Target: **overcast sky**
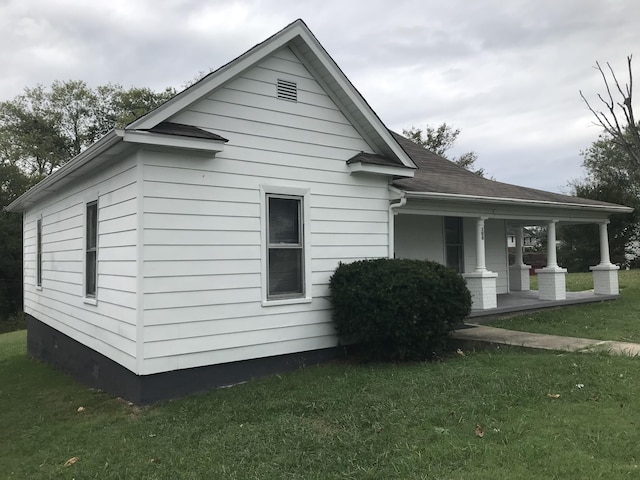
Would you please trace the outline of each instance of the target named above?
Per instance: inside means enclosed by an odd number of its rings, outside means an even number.
[[[110,82],[159,90],[170,85],[178,89],[201,73],[217,68],[301,17],[388,127],[398,131],[413,125],[420,127],[446,122],[462,130],[454,154],[473,150],[479,154],[478,164],[499,181],[566,193],[568,181],[583,176],[581,153],[600,134],[579,95],[581,89],[591,98],[604,89],[594,62],[610,62],[621,78],[626,76],[626,56],[636,52],[634,73],[640,83],[640,2],[636,0],[321,0],[240,0],[111,0],[107,3],[81,0],[0,0],[0,100],[11,100],[26,87],[51,84],[55,80],[83,80],[93,87]]]

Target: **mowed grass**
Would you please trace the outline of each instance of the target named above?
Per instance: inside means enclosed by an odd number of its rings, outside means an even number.
[[[640,270],[619,271],[620,299],[612,301],[550,309],[532,313],[519,314],[491,322],[491,326],[521,331],[598,339],[640,343]],[[569,273],[567,277],[567,291],[581,291],[593,288],[593,281],[590,273]]]
[[[336,363],[142,408],[87,388],[25,355],[25,332],[0,334],[0,479],[499,479],[640,478],[640,359],[502,348],[469,351],[461,344],[465,356],[456,353],[438,362],[395,365]],[[71,466],[63,466],[71,458],[77,459]]]

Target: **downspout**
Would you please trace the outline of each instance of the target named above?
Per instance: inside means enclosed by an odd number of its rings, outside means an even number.
[[[401,197],[397,203],[391,203],[388,209],[388,229],[389,227],[388,236],[388,258],[394,258],[394,233],[395,229],[394,224],[394,216],[398,213],[393,211],[406,205],[407,201],[406,194],[404,191],[399,191]]]

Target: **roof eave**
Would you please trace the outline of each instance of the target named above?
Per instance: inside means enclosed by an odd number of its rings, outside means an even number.
[[[214,153],[223,152],[225,141],[221,140],[205,139],[173,135],[143,131],[135,131],[126,130],[124,136],[124,141],[130,143],[167,147],[200,151]]]
[[[412,178],[416,170],[402,166],[392,166],[373,164],[359,162],[355,162],[348,165],[349,172],[352,174],[365,173],[377,175],[384,175],[393,177]]]
[[[458,194],[452,194],[432,192],[420,192],[404,191],[407,198],[445,200],[462,202],[520,206],[531,206],[553,208],[559,207],[577,210],[588,210],[611,213],[629,213],[633,211],[633,208],[620,205],[605,205],[547,201],[543,200],[533,200],[514,198],[495,197]]]
[[[122,141],[124,136],[124,131],[115,129],[109,132],[102,138],[45,178],[4,208],[7,211],[23,211],[42,197],[55,190],[53,187],[63,180],[69,181],[74,178],[73,173]]]

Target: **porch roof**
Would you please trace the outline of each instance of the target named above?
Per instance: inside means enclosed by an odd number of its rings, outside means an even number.
[[[615,213],[625,213],[633,210],[629,207],[605,202],[549,192],[500,182],[484,178],[428,150],[397,133],[392,132],[395,139],[417,166],[414,177],[394,180],[393,185],[411,196],[433,196],[477,202],[479,200],[486,202],[549,205],[579,208]]]

